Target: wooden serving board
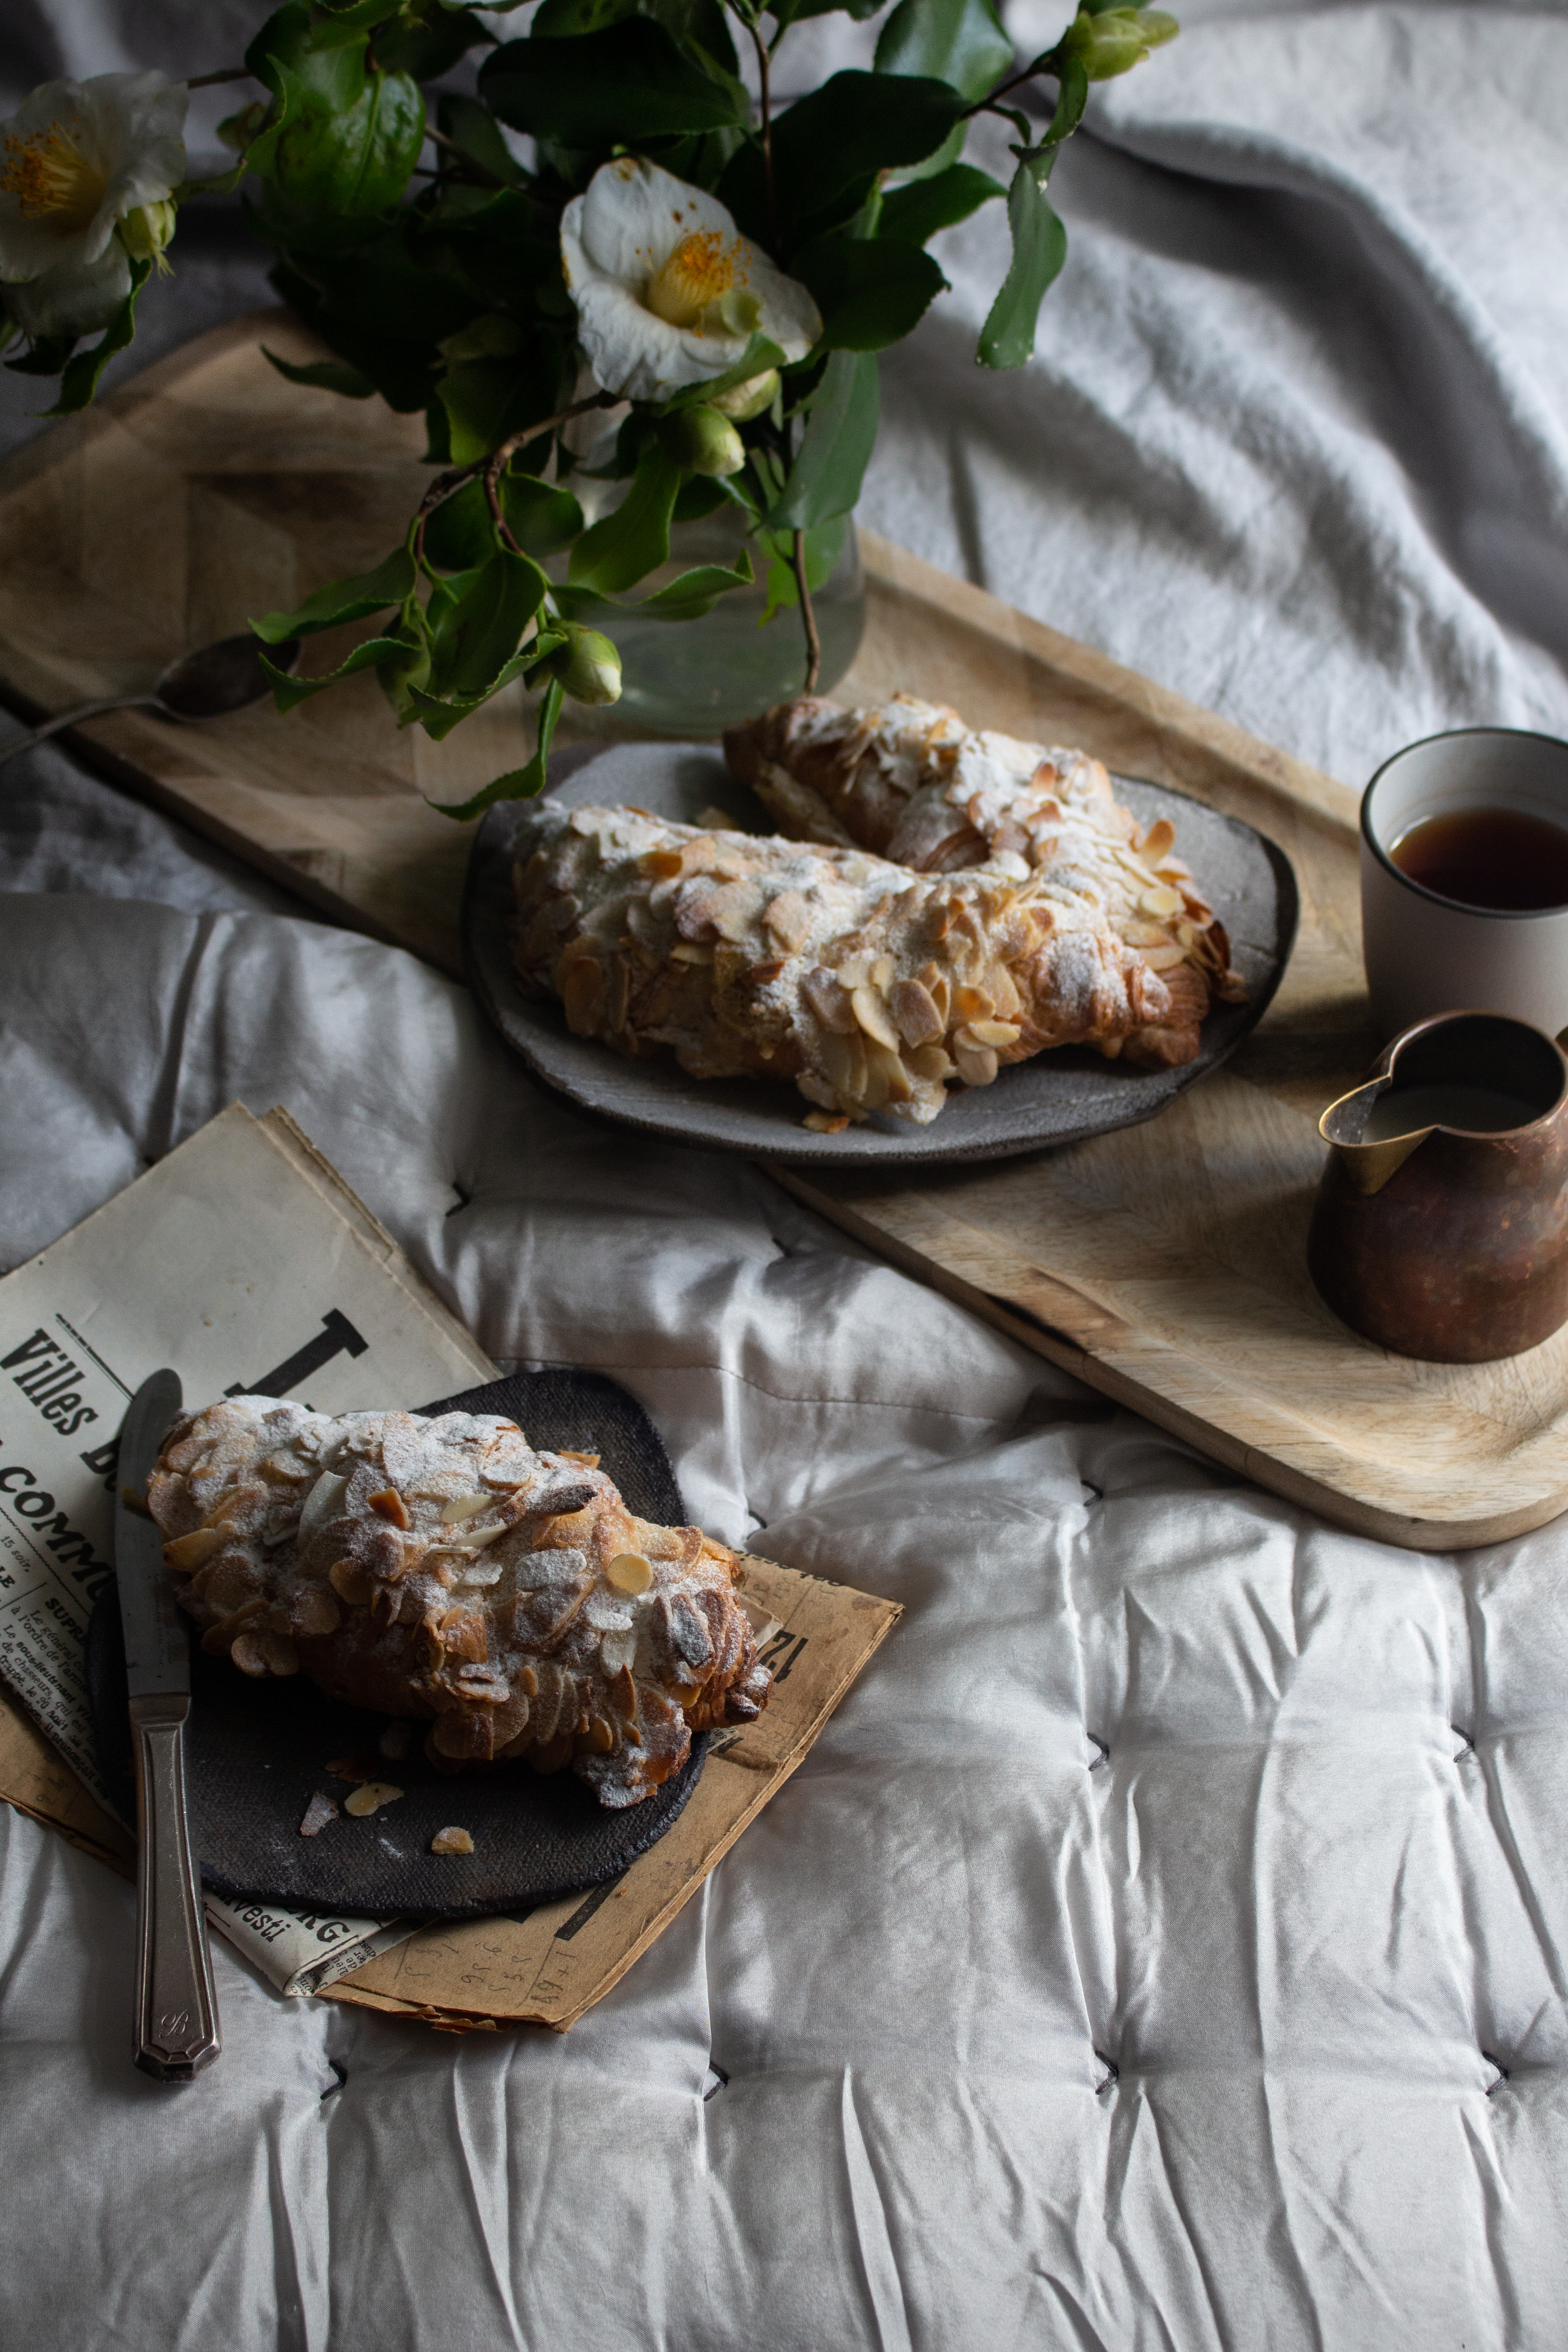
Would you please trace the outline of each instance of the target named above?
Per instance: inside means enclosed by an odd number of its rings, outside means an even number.
[[[1150,1124],[1001,1164],[900,1174],[775,1171],[804,1202],[1052,1360],[1265,1486],[1364,1533],[1420,1549],[1466,1549],[1521,1532],[1568,1508],[1568,1331],[1524,1357],[1489,1367],[1431,1366],[1393,1357],[1350,1334],[1317,1298],[1304,1269],[1305,1228],[1323,1151],[1314,1123],[1323,1106],[1355,1081],[1374,1051],[1360,963],[1355,796],[1342,784],[868,533],[868,628],[844,698],[874,700],[910,682],[980,724],[1089,749],[1120,772],[1174,786],[1257,826],[1286,849],[1300,881],[1303,918],[1293,961],[1274,1005],[1236,1058]],[[264,312],[219,328],[34,444],[0,471],[0,685],[17,709],[37,713],[150,679],[165,660],[382,556],[397,541],[421,481],[419,422],[287,384],[263,360],[260,344],[301,360],[318,349],[286,312]],[[199,728],[126,713],[81,730],[79,747],[115,778],[293,887],[330,914],[459,972],[458,910],[471,832],[434,814],[421,794],[452,801],[526,756],[530,740],[516,697],[504,697],[439,745],[395,729],[373,680],[364,677],[280,719],[268,706]],[[327,636],[310,647],[308,667],[335,663],[341,646]]]

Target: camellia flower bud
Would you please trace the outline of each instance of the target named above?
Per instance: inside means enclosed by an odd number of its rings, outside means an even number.
[[[738,424],[750,421],[763,414],[772,405],[781,382],[779,371],[770,368],[760,374],[751,377],[723,392],[713,394],[709,404],[722,415]]]
[[[565,625],[570,643],[557,653],[551,666],[567,695],[584,704],[600,706],[615,703],[622,693],[621,656],[613,642],[601,632],[568,622]]]
[[[161,258],[174,232],[178,208],[167,199],[148,203],[127,213],[119,223],[119,236],[128,254],[134,259],[158,259],[162,269],[168,267]]]
[[[738,472],[745,463],[746,450],[733,424],[714,406],[704,403],[678,411],[662,421],[659,429],[665,447],[682,467],[698,475],[726,478]]]
[[[1058,45],[1061,53],[1080,58],[1089,81],[1105,80],[1123,74],[1142,61],[1152,48],[1174,37],[1180,26],[1168,13],[1152,8],[1114,7],[1093,13],[1083,6]]]

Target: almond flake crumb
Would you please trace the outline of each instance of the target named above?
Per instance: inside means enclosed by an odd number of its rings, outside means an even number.
[[[356,1788],[344,1801],[343,1809],[346,1813],[358,1817],[369,1815],[383,1806],[400,1799],[405,1792],[401,1788],[386,1782],[368,1780]]]
[[[334,1800],[321,1792],[316,1792],[311,1797],[300,1826],[300,1835],[313,1838],[331,1822],[339,1817],[339,1807]]]
[[[468,1830],[458,1826],[449,1826],[439,1831],[432,1840],[430,1849],[432,1854],[442,1855],[470,1854],[474,1850],[473,1839]]]

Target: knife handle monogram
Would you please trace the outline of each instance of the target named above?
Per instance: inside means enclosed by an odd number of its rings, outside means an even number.
[[[188,2082],[219,2053],[220,2037],[207,1933],[190,1849],[184,1790],[183,1735],[190,1701],[182,1694],[154,1694],[132,1699],[130,1709],[135,1747],[139,1830],[138,1955],[134,2058],[137,2066],[161,2082]]]

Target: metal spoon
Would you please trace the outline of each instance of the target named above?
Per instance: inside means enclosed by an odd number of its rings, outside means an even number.
[[[253,704],[271,690],[271,682],[259,663],[263,651],[277,668],[291,672],[300,654],[300,641],[292,639],[268,647],[248,632],[187,653],[166,667],[150,690],[91,700],[71,709],[0,747],[0,764],[59,731],[87,719],[126,709],[144,708],[183,723],[224,715]]]

